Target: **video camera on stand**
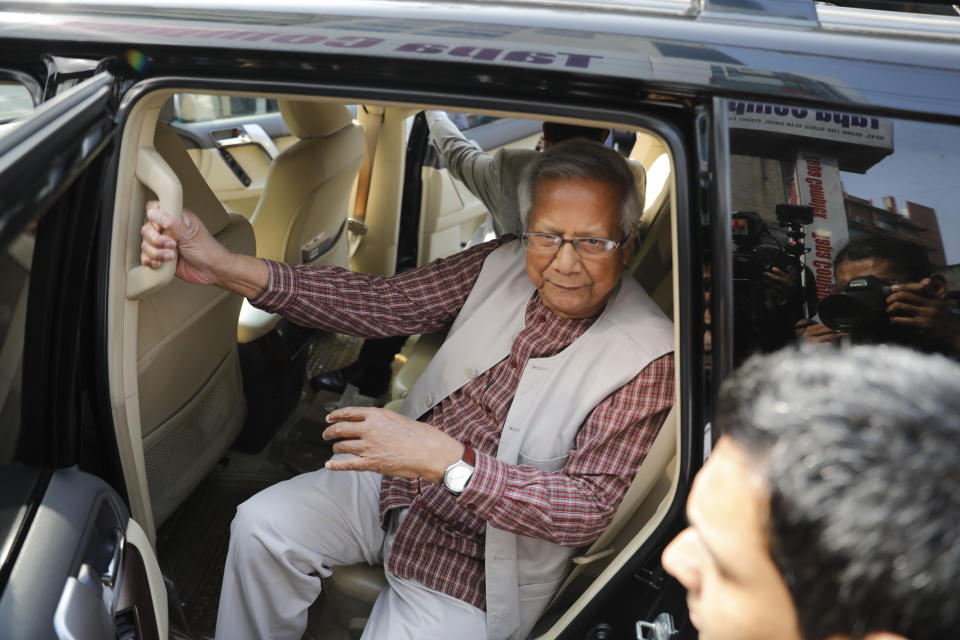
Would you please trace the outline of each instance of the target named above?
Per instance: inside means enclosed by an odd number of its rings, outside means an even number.
[[[777,238],[760,215],[751,211],[734,212],[731,217],[733,249],[733,270],[735,329],[737,334],[738,352],[751,353],[757,350],[767,351],[778,348],[793,339],[793,326],[797,321],[814,314],[815,298],[808,295],[802,257],[806,252],[804,226],[813,222],[813,208],[805,205],[778,204],[775,209],[778,225],[785,231],[786,243]],[[779,269],[784,275],[774,273],[773,268]]]

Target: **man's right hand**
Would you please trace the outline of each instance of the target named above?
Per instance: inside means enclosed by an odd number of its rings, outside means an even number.
[[[816,343],[829,342],[850,334],[843,332],[837,332],[822,324],[809,319],[802,319],[795,324],[795,334],[807,342]]]
[[[161,210],[157,201],[147,202],[147,222],[142,226],[141,263],[153,269],[159,268],[164,262],[177,259],[176,276],[190,283],[220,285],[220,280],[214,268],[225,263],[231,253],[214,238],[193,212],[183,208],[183,216],[182,220],[165,211]]]

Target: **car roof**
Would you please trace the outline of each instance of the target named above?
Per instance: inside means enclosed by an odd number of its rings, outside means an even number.
[[[29,40],[65,51],[120,55],[194,49],[315,56],[370,56],[429,63],[441,62],[624,79],[687,94],[714,94],[795,104],[810,103],[885,113],[905,111],[960,117],[960,17],[901,13],[820,5],[804,0],[703,0],[693,3],[677,0],[556,0],[545,4],[519,0],[487,0],[432,2],[408,0],[367,0],[264,3],[252,0],[229,2],[169,1],[160,6],[153,2],[94,0],[82,2],[0,2],[0,43]]]

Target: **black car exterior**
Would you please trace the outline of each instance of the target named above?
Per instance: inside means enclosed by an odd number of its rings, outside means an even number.
[[[728,113],[742,115],[749,105],[784,104],[826,113],[863,114],[952,127],[960,123],[960,19],[944,17],[890,19],[890,12],[849,10],[806,2],[556,2],[423,2],[355,0],[350,2],[250,4],[220,8],[211,3],[185,2],[166,7],[137,2],[41,3],[0,1],[0,78],[25,86],[36,107],[0,134],[0,248],[35,224],[37,248],[29,279],[28,323],[24,333],[19,429],[14,455],[0,470],[0,624],[9,638],[96,637],[158,637],[169,630],[150,534],[128,524],[149,507],[130,485],[134,472],[124,463],[114,425],[117,400],[111,395],[110,270],[112,220],[124,129],[137,102],[157,89],[323,96],[355,103],[446,105],[470,110],[606,121],[655,131],[668,144],[674,161],[675,264],[679,433],[675,497],[643,543],[543,633],[556,638],[636,637],[633,624],[670,612],[683,637],[696,637],[686,618],[682,589],[660,569],[658,554],[684,521],[684,497],[709,445],[713,397],[735,360],[730,214],[735,209],[730,158],[740,143],[728,126]],[[704,331],[712,331],[711,353],[704,351]]]

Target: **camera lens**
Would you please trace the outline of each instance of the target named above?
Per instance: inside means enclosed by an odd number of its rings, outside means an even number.
[[[820,302],[819,313],[821,321],[830,328],[836,331],[855,332],[884,323],[886,319],[884,312],[887,290],[882,281],[870,276],[854,278],[843,290],[826,297]]]
[[[839,293],[828,296],[822,300],[819,310],[820,318],[825,325],[836,331],[850,332],[866,324],[869,313],[868,305],[858,297],[847,295],[843,293]]]

